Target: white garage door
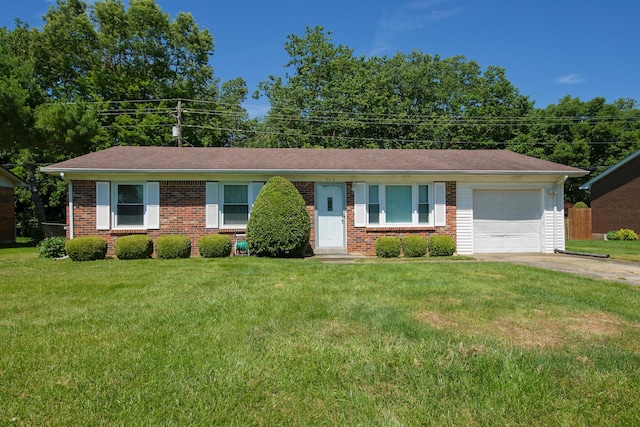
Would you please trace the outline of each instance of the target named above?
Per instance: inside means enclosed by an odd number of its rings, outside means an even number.
[[[540,190],[510,190],[506,191],[490,190],[473,190],[473,241],[474,253],[502,253],[525,252],[541,252],[542,232],[542,198]]]

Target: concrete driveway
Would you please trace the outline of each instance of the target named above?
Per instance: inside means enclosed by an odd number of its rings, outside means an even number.
[[[640,263],[628,262],[624,261],[583,256],[568,255],[560,254],[478,254],[473,256],[481,261],[505,262],[576,274],[593,278],[624,283],[632,285],[640,286]]]

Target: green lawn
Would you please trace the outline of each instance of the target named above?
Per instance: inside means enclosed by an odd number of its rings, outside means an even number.
[[[0,425],[459,425],[640,425],[640,293],[638,288],[508,264],[466,261],[342,264],[326,264],[311,260],[276,260],[249,258],[122,261],[114,260],[80,263],[39,259],[34,248],[0,249]]]
[[[568,251],[585,252],[590,253],[609,254],[611,258],[631,261],[640,262],[640,241],[621,241],[589,240],[583,240],[579,241],[566,241],[566,247]]]

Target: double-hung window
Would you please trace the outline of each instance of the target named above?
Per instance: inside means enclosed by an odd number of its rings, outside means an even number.
[[[144,227],[144,184],[116,184],[117,199],[115,213],[116,223],[116,227],[130,226],[137,227]]]
[[[206,224],[207,228],[212,228],[225,227],[242,229],[247,225],[253,203],[257,195],[263,186],[264,182],[238,183],[230,183],[208,182],[206,186]]]
[[[96,182],[96,228],[100,230],[117,229],[158,229],[160,225],[159,216],[159,182]]]
[[[247,225],[249,214],[249,189],[247,184],[225,184],[223,191],[224,196],[223,200],[223,225],[237,226],[238,225]]]
[[[358,187],[357,191],[363,191],[366,195],[366,225],[373,226],[433,226],[434,205],[429,201],[433,199],[433,184],[363,184]]]

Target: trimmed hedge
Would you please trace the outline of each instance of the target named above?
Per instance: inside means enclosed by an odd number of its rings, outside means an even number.
[[[66,255],[65,247],[66,243],[66,237],[47,237],[38,243],[38,250],[41,257],[52,258],[58,258],[62,257]]]
[[[74,261],[88,261],[105,259],[107,248],[107,240],[98,236],[82,236],[66,241],[65,250],[70,259]]]
[[[121,237],[115,240],[114,247],[115,254],[117,258],[122,260],[143,259],[150,258],[153,252],[153,240],[148,235],[137,234],[139,235],[130,235]]]
[[[294,185],[286,179],[281,177],[273,177],[266,183],[257,196],[253,206],[246,230],[246,239],[249,252],[253,255],[272,257],[302,257],[307,249],[310,237],[311,223],[304,199]]]
[[[456,245],[454,241],[450,236],[438,235],[434,235],[429,238],[428,243],[428,252],[430,257],[452,256],[456,249]]]
[[[422,257],[426,255],[427,251],[427,241],[425,237],[416,235],[408,236],[402,238],[401,243],[402,248],[402,252],[405,257]]]
[[[156,258],[161,259],[166,259],[189,258],[191,255],[191,242],[188,236],[182,235],[162,235],[156,240],[155,245]]]
[[[387,236],[377,238],[375,244],[375,248],[376,256],[383,258],[390,258],[399,257],[401,252],[401,242],[399,237]]]
[[[232,240],[230,236],[218,234],[212,234],[201,237],[198,241],[198,249],[201,257],[208,258],[217,258],[230,256],[232,249]]]

